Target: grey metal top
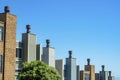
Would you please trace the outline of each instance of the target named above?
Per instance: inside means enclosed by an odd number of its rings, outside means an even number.
[[[10,7],[9,6],[5,6],[4,9],[4,10],[5,13],[9,13],[10,11]]]

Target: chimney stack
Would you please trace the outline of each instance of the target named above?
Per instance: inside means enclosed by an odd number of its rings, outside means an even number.
[[[69,51],[69,58],[72,58],[72,51]]]
[[[46,41],[46,47],[49,48],[50,46],[50,40],[48,38]]]
[[[26,29],[27,29],[26,33],[30,33],[30,30],[31,28],[29,24],[27,26],[26,24]]]
[[[5,13],[9,13],[10,11],[10,7],[9,6],[5,6],[4,9],[4,10]]]
[[[111,71],[109,71],[109,75],[111,78]]]
[[[104,71],[105,66],[103,64],[102,67],[102,71]]]
[[[87,61],[87,65],[90,65],[90,58],[88,58]]]

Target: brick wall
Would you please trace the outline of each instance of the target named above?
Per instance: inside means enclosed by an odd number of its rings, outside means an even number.
[[[1,45],[3,44],[0,44],[1,49],[2,48],[4,48],[4,46],[5,46],[5,53],[4,52],[5,57],[4,66],[4,80],[14,80],[15,70],[15,65],[16,61],[15,63],[16,53],[16,16],[8,13],[0,13],[0,21],[1,21],[5,22],[6,20],[6,32],[4,33],[5,37],[4,40],[5,38],[5,45],[4,45],[2,47]],[[1,75],[0,78],[1,80]]]

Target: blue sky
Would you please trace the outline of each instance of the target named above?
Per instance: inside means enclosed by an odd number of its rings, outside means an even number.
[[[119,66],[120,56],[119,58],[120,52],[120,4],[119,6],[120,0],[35,0],[19,0],[21,1],[15,0],[1,0],[0,3],[0,12],[4,12],[3,11],[4,6],[8,5],[11,9],[11,13],[17,15],[17,40],[21,40],[21,33],[23,33],[27,30],[25,30],[25,25],[30,24],[32,29],[31,30],[32,33],[37,34],[37,42],[42,44],[44,47],[46,38],[51,40],[51,46],[56,48],[56,56],[57,58],[61,58],[65,60],[66,57],[68,57],[68,51],[71,50],[73,51],[73,57],[77,58],[77,62],[81,67],[82,70],[85,64],[86,64],[86,60],[87,58],[91,58],[91,64],[95,65],[96,67],[96,72],[100,71],[101,69],[101,65],[105,65],[106,66],[106,70],[111,70],[113,75],[117,77],[119,77],[120,75]]]

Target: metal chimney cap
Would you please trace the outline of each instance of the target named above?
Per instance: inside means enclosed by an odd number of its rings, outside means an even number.
[[[9,6],[5,6],[4,9],[4,10],[5,13],[9,13],[10,11],[10,7]]]
[[[104,66],[106,65],[102,65],[102,68],[106,67]]]
[[[102,65],[102,71],[104,71],[105,65]]]
[[[30,30],[31,28],[29,24],[27,25],[26,26],[27,31],[25,32],[30,33]]]
[[[46,46],[47,48],[50,47],[50,40],[48,39],[46,39]]]
[[[50,43],[50,40],[48,39],[46,39],[46,43]]]
[[[70,49],[69,54],[69,58],[72,58],[72,51]]]
[[[87,59],[87,64],[90,65],[90,58]]]

